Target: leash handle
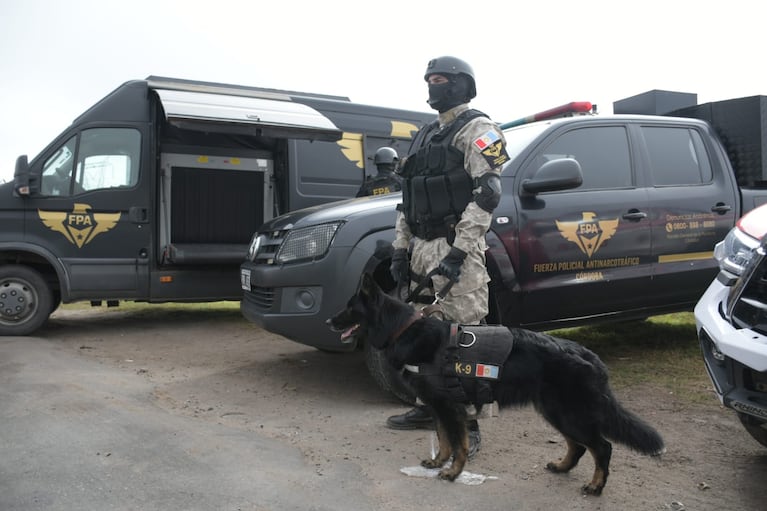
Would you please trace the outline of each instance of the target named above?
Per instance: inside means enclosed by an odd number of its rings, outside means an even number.
[[[432,270],[420,281],[418,285],[407,297],[406,302],[412,302],[429,282],[432,277],[438,274],[439,267]],[[436,304],[445,298],[455,282],[452,280],[448,280],[447,284],[439,291],[435,295],[435,299],[433,304]]]
[[[455,282],[452,280],[448,280],[447,284],[444,286],[442,290],[436,293],[435,294],[435,299],[434,303],[437,303],[443,300],[447,295],[454,284]]]

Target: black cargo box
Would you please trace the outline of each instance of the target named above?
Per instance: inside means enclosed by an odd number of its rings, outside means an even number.
[[[726,149],[740,186],[753,186],[758,183],[767,181],[767,96],[760,95],[708,103],[684,108],[668,113],[668,115],[702,119],[708,121],[714,128]]]
[[[617,101],[613,102],[613,113],[620,114],[666,115],[669,111],[697,105],[697,94],[660,90],[652,90],[647,92]]]

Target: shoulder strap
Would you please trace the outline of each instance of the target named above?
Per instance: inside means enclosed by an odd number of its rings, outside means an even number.
[[[428,124],[424,126],[417,132],[415,137],[411,143],[408,153],[409,154],[413,152],[429,142],[431,135],[439,128],[439,124],[438,119],[436,119]]]
[[[459,131],[468,123],[472,120],[478,117],[489,117],[481,111],[474,109],[470,109],[463,112],[451,123],[440,130],[431,137],[431,141],[439,142],[449,135],[450,135],[451,139],[453,135]]]

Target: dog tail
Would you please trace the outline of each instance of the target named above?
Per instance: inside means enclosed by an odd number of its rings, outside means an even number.
[[[614,398],[607,416],[605,435],[611,439],[645,455],[656,456],[663,454],[665,450],[664,442],[661,436],[655,429],[633,413],[622,407]]]

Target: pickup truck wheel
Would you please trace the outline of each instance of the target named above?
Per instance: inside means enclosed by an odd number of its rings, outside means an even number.
[[[366,342],[364,348],[364,354],[365,362],[369,372],[377,384],[384,390],[391,393],[396,397],[406,403],[412,405],[417,401],[414,393],[404,380],[402,373],[393,369],[386,359],[383,351],[371,346]]]
[[[40,273],[28,267],[19,265],[0,266],[0,335],[7,336],[19,336],[28,335],[40,328],[50,315],[53,301],[52,291]]]
[[[748,433],[758,442],[767,448],[767,421],[759,419],[747,414],[738,412],[738,416],[742,424]]]

